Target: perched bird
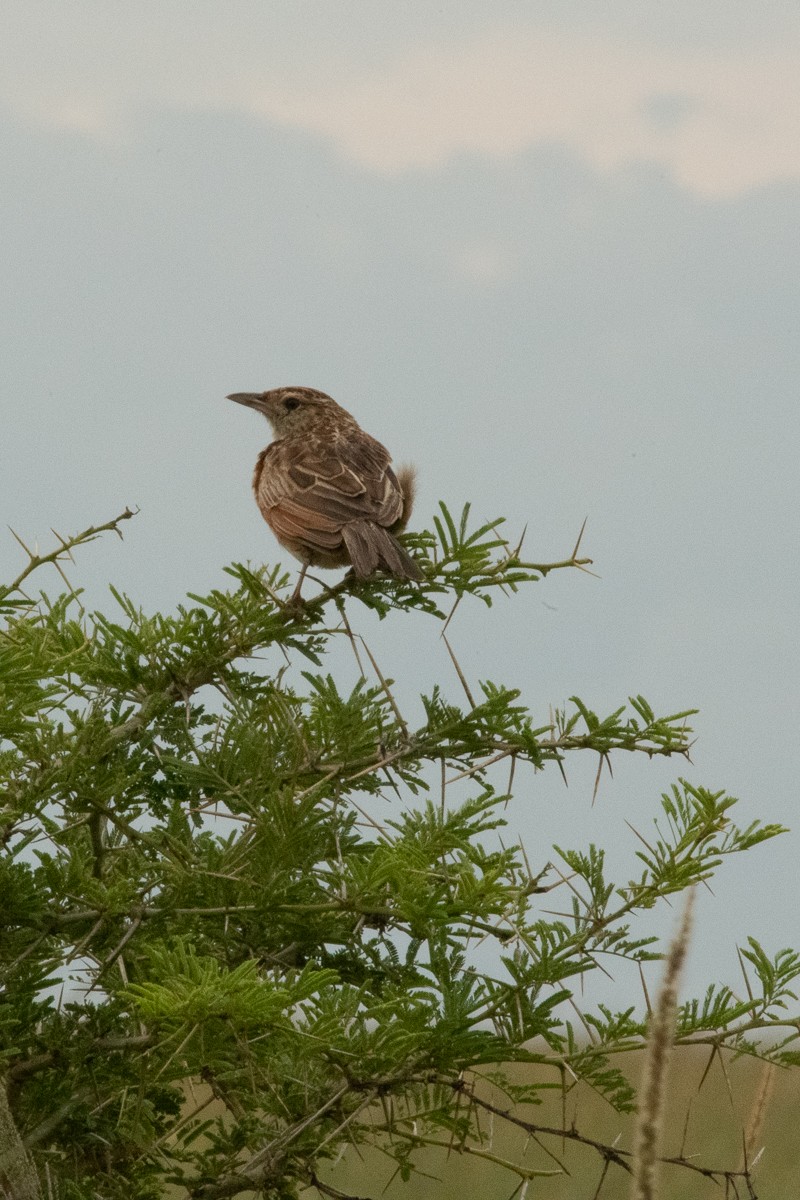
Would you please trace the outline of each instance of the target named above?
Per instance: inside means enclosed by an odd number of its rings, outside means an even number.
[[[297,601],[308,566],[332,568],[350,564],[357,578],[365,578],[380,570],[402,579],[422,580],[421,568],[393,536],[406,527],[413,505],[415,485],[414,468],[403,467],[395,475],[387,449],[359,427],[354,417],[325,393],[306,387],[282,387],[260,393],[233,393],[227,398],[261,413],[269,420],[276,438],[258,457],[252,483],[257,505],[279,542],[304,564],[292,599]]]

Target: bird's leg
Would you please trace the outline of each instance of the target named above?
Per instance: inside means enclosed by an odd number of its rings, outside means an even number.
[[[288,603],[295,606],[302,604],[301,595],[302,586],[308,567],[309,563],[304,563],[301,569],[296,586]]]

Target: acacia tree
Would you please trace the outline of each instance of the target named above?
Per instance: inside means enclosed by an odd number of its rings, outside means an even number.
[[[591,1087],[621,1112],[636,1105],[623,1057],[646,1041],[648,1013],[583,1004],[580,985],[607,952],[641,964],[662,954],[654,934],[633,935],[632,919],[712,876],[722,861],[782,832],[777,825],[736,826],[731,796],[678,781],[659,803],[660,823],[643,840],[635,879],[607,880],[601,846],[556,847],[539,861],[502,841],[505,807],[525,764],[541,772],[589,750],[602,763],[620,752],[682,757],[690,744],[689,712],[658,717],[640,696],[603,718],[579,699],[538,719],[515,691],[487,681],[456,702],[439,688],[423,698],[424,721],[413,728],[371,654],[353,635],[348,615],[358,601],[395,622],[416,611],[444,624],[461,597],[509,595],[557,570],[584,567],[578,548],[564,562],[530,563],[500,535],[500,521],[470,531],[467,509],[457,524],[443,506],[431,532],[406,538],[426,570],[424,584],[348,578],[297,608],[285,604],[289,578],[285,571],[231,566],[232,588],[193,598],[173,615],[146,615],[114,589],[115,617],[85,611],[71,586],[55,599],[31,594],[31,575],[107,530],[118,531],[131,512],[30,557],[18,579],[0,590],[0,776],[0,952],[4,985],[0,999],[0,1185],[14,1198],[184,1196],[208,1200],[247,1192],[288,1198],[311,1186],[324,1196],[344,1196],[331,1181],[329,1161],[346,1143],[378,1145],[406,1179],[431,1146],[499,1160],[475,1135],[486,1112],[526,1130],[549,1149],[548,1173],[521,1158],[504,1161],[522,1191],[536,1175],[561,1171],[564,1142],[582,1142],[598,1153],[601,1172],[631,1170],[628,1149],[603,1143],[591,1128],[536,1124],[541,1089]],[[800,958],[785,950],[772,959],[753,940],[741,951],[750,983],[743,999],[717,986],[679,1010],[675,1040],[794,1064],[798,1021],[786,1011]],[[366,667],[348,691],[323,666],[331,641],[345,633]],[[748,1165],[718,1169],[681,1157],[682,1168],[750,1186]],[[508,1067],[537,1063],[535,1077]]]

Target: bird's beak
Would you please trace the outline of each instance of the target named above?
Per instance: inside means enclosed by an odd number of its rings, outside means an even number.
[[[263,400],[263,393],[235,393],[227,396],[227,399],[248,407],[256,409],[260,411],[264,411]]]

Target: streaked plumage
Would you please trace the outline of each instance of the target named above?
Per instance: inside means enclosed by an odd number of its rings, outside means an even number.
[[[414,500],[414,470],[407,467],[393,472],[390,455],[383,445],[362,430],[353,417],[327,394],[305,387],[283,387],[260,393],[233,394],[229,398],[266,415],[277,437],[259,456],[253,478],[253,489],[260,511],[281,544],[306,566],[335,567],[350,564],[361,579],[384,570],[400,578],[423,579],[419,566],[392,536],[406,527]]]

